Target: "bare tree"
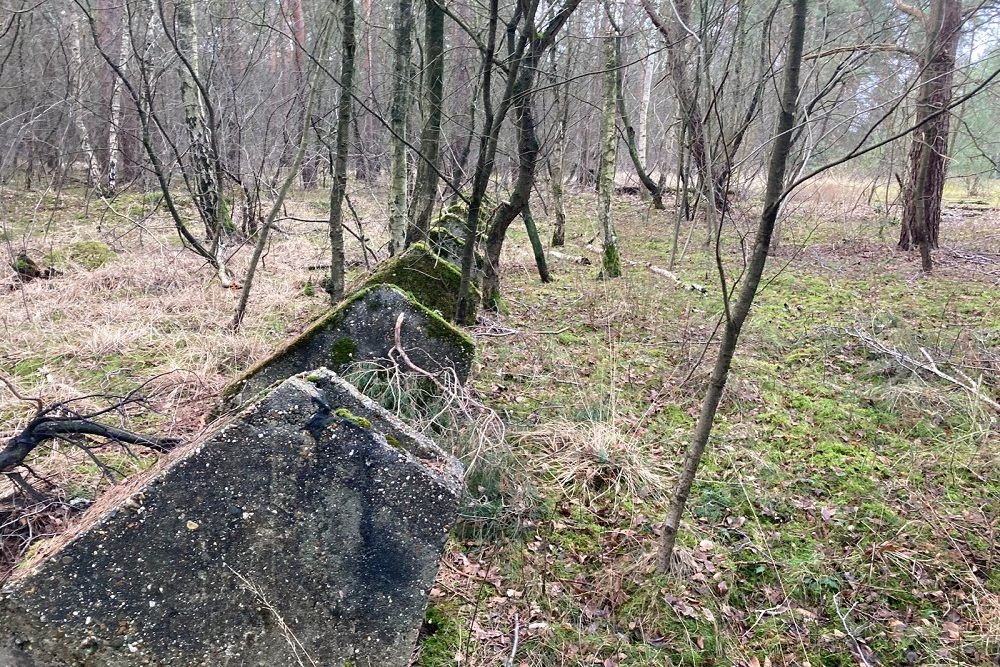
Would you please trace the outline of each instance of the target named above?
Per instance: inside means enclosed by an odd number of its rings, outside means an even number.
[[[444,54],[444,11],[439,0],[425,0],[425,30],[423,46],[425,55],[424,90],[424,104],[425,120],[421,135],[420,147],[421,159],[418,163],[415,193],[413,204],[414,212],[407,234],[407,244],[426,237],[437,198],[439,166],[443,92]]]
[[[603,76],[603,90],[599,140],[600,154],[598,177],[598,204],[597,217],[602,236],[603,249],[601,278],[616,278],[622,274],[620,253],[612,218],[612,199],[615,189],[618,139],[616,123],[616,109],[625,110],[620,94],[619,57],[618,38],[614,36],[615,26],[610,3],[606,3],[605,8],[609,25],[608,34],[604,37],[605,69]]]
[[[409,109],[410,90],[409,69],[411,50],[412,0],[399,0],[394,20],[394,50],[393,85],[390,118],[392,134],[390,145],[389,221],[390,239],[390,253],[397,253],[403,248],[407,226],[407,187],[406,120]]]
[[[699,466],[711,434],[717,410],[725,388],[742,329],[748,318],[767,262],[771,241],[782,201],[786,195],[785,174],[791,148],[800,88],[800,74],[805,36],[808,0],[795,0],[789,31],[789,42],[784,68],[784,84],[779,102],[780,111],[769,160],[764,200],[751,255],[735,303],[730,302],[720,260],[719,266],[724,288],[725,309],[722,339],[693,437],[687,449],[679,478],[676,484],[662,532],[658,562],[661,572],[670,569],[680,521]]]
[[[920,84],[916,106],[919,129],[914,132],[910,152],[908,178],[903,192],[904,210],[898,247],[903,250],[919,247],[923,271],[928,272],[932,269],[931,249],[938,247],[942,199],[947,167],[950,125],[950,114],[941,112],[951,104],[953,92],[953,76],[962,20],[961,0],[932,0],[929,12],[896,0],[896,7],[910,15],[924,30],[925,42],[921,57]]]
[[[354,101],[353,81],[355,72],[355,55],[356,49],[354,0],[342,0],[342,30],[340,92],[336,130],[335,155],[332,167],[332,184],[330,194],[329,235],[331,246],[331,258],[330,271],[325,287],[333,304],[338,302],[344,297],[345,263],[343,220],[343,205],[347,189],[347,174],[352,108]]]

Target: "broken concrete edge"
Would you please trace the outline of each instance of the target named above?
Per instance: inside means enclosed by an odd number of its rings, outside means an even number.
[[[374,269],[372,273],[363,279],[362,285],[385,284],[396,285],[443,320],[450,315],[454,315],[461,282],[461,270],[454,264],[435,252],[427,243],[422,241],[413,244],[402,253],[385,261]],[[477,286],[470,283],[470,298],[477,306],[481,301],[481,294]],[[466,325],[475,324],[475,310],[472,308],[466,321],[460,323]],[[397,275],[402,272],[406,272],[404,276]]]
[[[375,407],[370,429],[335,414],[334,406],[357,417],[371,408],[342,379],[321,371],[311,381],[296,375],[151,478],[132,496],[121,498],[0,593],[0,664],[33,667],[172,665],[207,667],[224,664],[294,665],[303,650],[313,665],[369,664],[402,667],[409,663],[428,598],[459,503],[458,466],[448,464],[442,473],[388,442],[375,421],[393,419]],[[404,429],[397,439],[421,439]],[[289,655],[290,634],[297,645]]]
[[[432,441],[409,426],[393,413],[385,409],[372,399],[362,394],[355,386],[327,368],[321,368],[289,378],[307,381],[327,393],[336,391],[338,395],[337,405],[330,406],[334,415],[347,420],[383,436],[388,445],[418,461],[430,469],[441,472],[449,479],[455,481],[455,485],[448,488],[453,491],[460,491],[463,472],[460,462],[445,452]]]
[[[407,425],[396,416],[359,392],[354,386],[329,369],[321,368],[290,377],[266,390],[269,396],[286,384],[312,394],[323,391],[338,391],[338,406],[331,406],[334,415],[371,431],[407,459],[418,463],[433,473],[438,482],[451,492],[460,495],[463,485],[464,468],[456,458],[449,455],[428,438]],[[0,594],[38,569],[51,556],[68,544],[100,526],[113,517],[118,507],[132,503],[141,498],[142,489],[167,475],[174,466],[196,454],[211,440],[223,436],[238,423],[246,420],[262,409],[259,395],[255,400],[218,422],[200,437],[163,456],[151,467],[130,477],[103,495],[83,513],[79,520],[58,536],[37,542],[15,567],[13,574],[0,588]]]
[[[387,288],[397,292],[409,301],[411,305],[428,319],[428,336],[432,338],[449,338],[456,341],[471,364],[475,357],[475,342],[470,335],[446,320],[440,314],[424,305],[411,293],[394,284],[386,283],[371,283],[363,286],[326,313],[318,318],[299,333],[242,373],[222,390],[221,405],[226,406],[232,404],[232,399],[240,394],[247,383],[259,373],[269,367],[273,360],[286,354],[307,343],[311,337],[340,318],[347,307],[360,300],[376,289]],[[348,363],[352,353],[346,349],[331,349],[331,361]],[[353,343],[350,338],[344,337],[335,344],[335,348]]]

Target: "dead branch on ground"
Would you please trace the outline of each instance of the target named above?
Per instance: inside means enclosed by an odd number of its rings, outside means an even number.
[[[865,347],[877,354],[891,358],[903,367],[915,373],[928,373],[946,381],[962,389],[1000,414],[1000,404],[981,389],[981,382],[974,380],[957,368],[952,369],[951,373],[943,371],[925,348],[918,348],[924,359],[918,359],[900,350],[891,344],[878,340],[858,328],[844,329],[846,334],[862,342]]]

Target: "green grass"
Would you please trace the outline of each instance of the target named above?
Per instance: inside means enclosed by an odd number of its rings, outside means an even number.
[[[540,468],[540,451],[515,447],[523,474],[543,497],[558,498],[550,514],[504,542],[455,540],[451,550],[492,564],[502,585],[526,592],[514,607],[548,624],[524,639],[518,657],[528,665],[600,663],[605,658],[623,664],[720,665],[768,658],[775,664],[852,665],[859,663],[845,626],[884,664],[941,659],[986,666],[997,648],[987,641],[989,627],[979,604],[996,604],[1000,577],[975,565],[1000,559],[993,542],[969,535],[997,525],[996,423],[956,387],[901,370],[892,361],[869,351],[845,332],[856,327],[915,355],[922,346],[936,354],[970,359],[998,353],[996,292],[973,278],[946,274],[914,281],[913,267],[889,251],[875,263],[855,269],[850,253],[829,256],[827,266],[795,257],[760,295],[741,345],[715,430],[682,524],[680,576],[656,576],[652,566],[663,505],[643,497],[588,505],[559,495]],[[626,277],[619,281],[595,282],[596,268],[554,262],[554,283],[538,284],[527,251],[519,251],[503,286],[512,308],[505,323],[520,330],[554,332],[479,339],[482,369],[473,381],[515,428],[558,418],[623,422],[641,444],[676,467],[693,425],[715,348],[691,371],[720,312],[711,256],[697,247],[676,270],[683,278],[709,285],[709,297],[677,289],[643,268],[647,262],[665,266],[670,244],[634,207],[618,205]],[[508,640],[513,628],[512,614],[463,604],[451,608],[457,623],[491,627]],[[565,252],[583,255],[592,224],[580,208],[570,208],[570,247]],[[490,664],[510,643],[485,635],[473,643],[469,664]],[[836,242],[836,229],[827,226],[813,235],[815,248]],[[946,621],[959,624],[961,637],[949,640],[941,629]],[[877,243],[880,222],[874,218],[862,231]],[[527,246],[522,232],[513,229],[508,246]],[[730,270],[738,270],[739,256],[725,255]],[[999,389],[987,376],[986,391]]]

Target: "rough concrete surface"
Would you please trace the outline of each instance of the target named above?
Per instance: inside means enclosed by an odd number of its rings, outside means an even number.
[[[415,364],[431,372],[438,372],[444,368],[452,367],[461,382],[467,379],[475,355],[475,345],[470,337],[419,303],[410,295],[391,285],[375,284],[359,291],[276,352],[250,369],[224,391],[223,397],[226,408],[243,404],[271,385],[306,369],[326,367],[339,372],[354,362],[384,359],[395,345],[395,326],[399,315],[404,314],[401,336],[402,346]]]
[[[81,526],[23,567],[0,593],[0,665],[16,667],[120,667],[140,665],[231,666],[336,665],[398,667],[408,662],[459,497],[460,467],[456,462],[324,368],[286,380],[263,399],[206,438],[190,446],[114,504],[93,510]]]

